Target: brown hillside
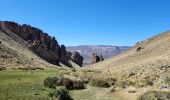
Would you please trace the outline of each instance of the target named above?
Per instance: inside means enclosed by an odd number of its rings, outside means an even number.
[[[25,67],[29,68],[32,67],[36,68],[37,67],[46,68],[54,66],[65,66],[69,67],[80,66],[82,65],[83,59],[79,53],[74,54],[74,52],[69,52],[70,54],[69,56],[67,50],[66,52],[66,47],[63,45],[60,46],[57,41],[54,37],[48,36],[48,34],[39,29],[26,24],[20,25],[14,22],[4,21],[0,21],[0,67],[5,68],[18,68]]]
[[[168,68],[166,70],[162,70],[161,67],[165,65],[170,65],[170,31],[167,31],[151,38],[136,44],[135,46],[126,52],[122,54],[107,60],[90,66],[91,69],[99,70],[106,74],[110,74],[118,79],[122,80],[125,79],[131,80],[131,79],[136,81],[138,80],[140,81],[146,78],[146,77],[150,77],[153,76],[154,78],[158,76],[158,77],[162,74],[167,72],[165,71],[170,71]]]
[[[34,67],[46,68],[54,66],[55,65],[52,65],[48,63],[44,60],[39,57],[34,53],[27,48],[26,43],[25,41],[18,36],[14,34],[11,32],[10,32],[7,34],[3,33],[5,32],[0,31],[0,42],[1,40],[0,47],[0,67],[11,68],[21,68],[28,67],[32,67],[36,68]],[[16,41],[11,38],[11,36],[16,39]]]

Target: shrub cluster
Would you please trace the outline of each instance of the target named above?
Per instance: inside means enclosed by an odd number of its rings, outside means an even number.
[[[68,89],[72,90],[73,89],[84,89],[85,87],[83,83],[83,82],[75,80],[67,79],[69,78],[59,77],[49,77],[45,79],[44,82],[44,86],[47,87],[52,88],[56,88],[58,86],[63,86]]]
[[[59,100],[73,100],[71,97],[69,91],[64,87],[62,86],[55,89],[57,90],[53,91],[55,92],[49,93],[49,95],[51,98],[57,97],[58,99]]]

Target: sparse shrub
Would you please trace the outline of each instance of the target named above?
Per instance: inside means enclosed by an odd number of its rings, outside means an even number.
[[[116,81],[117,81],[116,78],[112,78],[110,77],[106,79],[110,86],[115,85]]]
[[[72,68],[72,72],[76,72],[77,70],[74,68]]]
[[[94,79],[91,79],[90,83],[92,86],[103,87],[107,87],[105,88],[110,87],[110,84],[106,81],[108,80],[96,78],[92,78]]]
[[[49,94],[49,95],[51,98],[56,97],[59,99],[57,100],[73,100],[71,97],[69,92],[65,87],[61,86],[62,87],[57,87],[55,91],[54,92]]]
[[[128,80],[124,80],[120,82],[119,85],[124,88],[128,86],[135,86],[136,84],[136,82],[134,81]]]
[[[110,87],[115,84],[117,80],[114,78],[109,77],[107,78],[97,77],[99,78],[93,78],[90,80],[90,84],[93,86],[102,87]]]
[[[149,80],[145,83],[148,85],[153,86],[154,83],[151,81]]]
[[[150,91],[145,93],[139,97],[138,98],[137,100],[170,100],[170,92],[158,91]]]
[[[0,67],[0,71],[6,70],[6,68],[4,67]]]
[[[153,86],[154,84],[154,82],[152,82],[156,79],[155,78],[154,76],[149,76],[145,77],[144,85],[145,84],[146,86],[150,85],[148,86]]]
[[[64,79],[63,83],[63,87],[64,86],[68,89],[73,89],[73,82],[69,79]]]
[[[143,48],[144,47],[139,47],[135,50],[138,52],[142,50]]]
[[[85,87],[83,83],[84,82],[78,81],[73,81],[73,89],[84,89]]]
[[[49,77],[45,79],[44,82],[44,86],[50,88],[56,88],[58,80],[58,77]]]
[[[73,80],[67,79],[66,78],[63,82],[63,86],[67,87],[66,88],[71,90],[72,89],[84,89],[85,88],[84,84],[80,81]]]
[[[130,72],[129,75],[129,77],[133,76],[137,73],[131,72]]]

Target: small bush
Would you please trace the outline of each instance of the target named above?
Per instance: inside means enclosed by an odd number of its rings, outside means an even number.
[[[170,100],[170,92],[156,91],[150,91],[145,93],[139,97],[138,98],[137,100]]]
[[[110,87],[110,84],[106,81],[108,80],[103,79],[93,78],[92,80],[91,78],[90,85],[100,87],[107,87],[105,88]]]
[[[52,93],[49,94],[49,95],[51,98],[56,97],[59,99],[57,100],[73,100],[70,95],[69,91],[64,87],[60,86],[62,87],[55,88],[57,89]]]
[[[45,79],[44,82],[44,86],[50,88],[56,88],[58,81],[58,77],[49,77]]]
[[[83,83],[84,82],[78,81],[73,81],[73,89],[85,89],[85,87]]]
[[[0,67],[0,71],[6,70],[6,68],[4,67]]]
[[[69,79],[64,79],[63,83],[63,87],[64,86],[68,89],[73,89],[73,82]]]
[[[84,89],[85,88],[84,84],[80,81],[73,80],[67,79],[66,78],[63,82],[63,86],[64,86],[68,89],[72,90],[73,89]]]
[[[143,48],[144,47],[139,47],[135,50],[138,52],[142,50]]]

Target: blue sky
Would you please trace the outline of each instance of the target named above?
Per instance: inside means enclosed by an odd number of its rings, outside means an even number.
[[[45,32],[52,36],[55,36],[60,44],[65,44],[66,46],[75,45],[126,45],[130,46],[135,44],[137,42],[148,38],[161,32],[166,31],[170,29],[170,0],[0,0],[0,20],[7,20],[14,21],[21,24],[29,24],[33,26],[41,29]]]

